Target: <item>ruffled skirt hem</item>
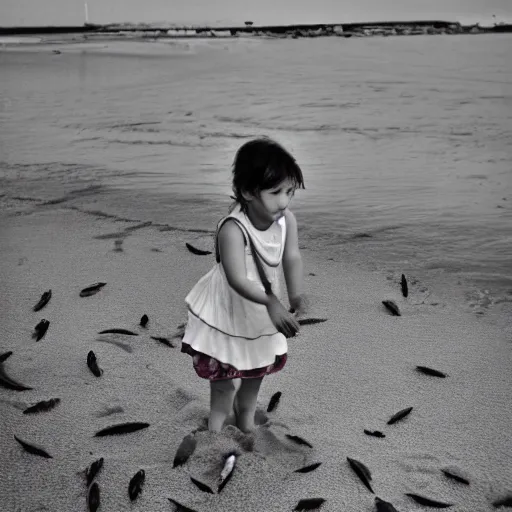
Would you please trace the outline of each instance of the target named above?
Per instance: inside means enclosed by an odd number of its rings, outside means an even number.
[[[285,366],[287,359],[287,354],[276,355],[274,363],[264,367],[246,370],[239,370],[229,364],[221,362],[214,358],[192,348],[189,344],[182,342],[181,352],[189,354],[193,360],[193,367],[199,377],[212,381],[218,380],[239,378],[243,379],[252,378],[259,378],[279,371]]]

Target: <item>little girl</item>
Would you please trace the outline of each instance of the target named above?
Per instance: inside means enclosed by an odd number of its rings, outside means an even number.
[[[213,269],[201,278],[185,298],[188,308],[188,320],[180,351],[192,355],[194,368],[198,376],[210,381],[210,405],[209,430],[219,432],[228,414],[234,409],[237,427],[245,433],[254,430],[254,418],[258,394],[263,377],[283,369],[287,358],[287,337],[292,337],[300,330],[297,320],[278,299],[279,291],[278,268],[282,262],[291,311],[299,315],[305,313],[306,301],[302,293],[303,269],[298,243],[296,218],[288,208],[296,188],[304,188],[302,172],[295,160],[285,149],[271,139],[263,138],[245,143],[237,152],[233,166],[233,189],[235,196],[228,215],[218,223],[215,242],[216,264]],[[242,379],[235,397],[234,379]]]

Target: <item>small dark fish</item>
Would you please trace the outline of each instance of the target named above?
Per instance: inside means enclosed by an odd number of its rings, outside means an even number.
[[[95,461],[87,468],[85,474],[88,487],[97,475],[103,466],[104,461],[103,457]]]
[[[87,364],[92,373],[97,377],[101,376],[103,372],[103,370],[99,368],[96,356],[92,350],[88,352],[87,359]]]
[[[212,254],[212,252],[210,251],[201,250],[194,247],[188,243],[185,244],[189,251],[197,255],[205,255]]]
[[[120,334],[136,336],[139,334],[132,331],[121,328],[113,328],[111,329],[107,329],[99,332],[99,334],[106,334],[110,333],[115,334]]]
[[[131,501],[133,501],[137,498],[141,491],[145,480],[145,472],[142,468],[134,475],[130,481],[128,490],[129,496]]]
[[[307,441],[300,437],[295,435],[285,434],[287,438],[297,443],[297,444],[309,446],[309,447],[313,448],[313,446]]]
[[[33,406],[29,407],[23,411],[23,414],[29,414],[34,413],[45,412],[50,410],[60,403],[60,398],[53,398],[47,401],[41,401],[37,403]]]
[[[20,391],[30,390],[34,388],[32,388],[25,385],[14,380],[6,374],[3,364],[0,364],[0,385],[5,388]]]
[[[442,378],[445,378],[447,375],[444,373],[434,369],[424,366],[416,366],[416,369],[420,372],[424,374],[425,374]]]
[[[89,286],[81,290],[80,295],[80,297],[87,297],[95,294],[99,291],[100,291],[102,287],[106,285],[106,283],[99,282]]]
[[[38,311],[42,309],[50,300],[52,295],[52,293],[51,289],[43,293],[38,303],[33,307],[33,311],[37,312]]]
[[[176,348],[176,345],[173,344],[172,341],[167,338],[163,337],[157,337],[151,336],[151,338],[172,348]]]
[[[320,323],[327,321],[327,318],[300,318],[302,319],[298,319],[299,326],[300,325],[308,325]]]
[[[189,508],[182,504],[171,498],[168,498],[170,502],[177,506],[176,511],[177,512],[198,512],[193,509]]]
[[[272,396],[270,400],[267,408],[267,412],[272,412],[278,404],[282,395],[283,394],[279,391]]]
[[[376,512],[398,512],[396,508],[390,503],[383,500],[376,496],[375,500]]]
[[[140,324],[142,327],[146,327],[147,324],[149,320],[148,316],[145,314],[141,317]]]
[[[0,354],[0,363],[2,363],[8,359],[13,353],[12,351],[10,351]]]
[[[14,437],[19,444],[29,453],[40,456],[46,458],[53,458],[52,456],[47,453],[44,449],[36,445],[33,445],[26,442],[14,435]]]
[[[304,473],[308,473],[315,470],[316,469],[323,463],[319,462],[318,463],[314,463],[312,464],[296,470],[293,472]]]
[[[425,506],[429,506],[435,508],[447,508],[453,505],[454,504],[450,504],[430,499],[416,494],[410,493],[406,493],[407,497],[408,496],[418,503]]]
[[[219,481],[220,481],[218,488],[218,493],[220,493],[231,478],[233,474],[236,464],[236,459],[237,455],[236,452],[230,452],[224,456],[224,465],[220,477]]]
[[[456,474],[452,471],[451,470],[443,469],[442,471],[447,477],[455,480],[466,485],[470,485],[470,483],[468,480],[461,476]]]
[[[408,284],[406,278],[404,274],[402,274],[401,277],[401,288],[403,296],[406,298],[408,297]]]
[[[116,435],[134,432],[148,427],[151,425],[149,423],[141,422],[128,422],[114,425],[101,430],[96,433],[94,437],[98,437],[110,435]]]
[[[409,407],[399,411],[399,412],[393,415],[387,423],[389,425],[393,424],[405,417],[413,410],[413,407]]]
[[[188,435],[184,437],[178,448],[174,458],[173,468],[184,464],[194,452],[197,444],[197,440],[195,438],[192,434],[188,434]]]
[[[385,434],[379,431],[372,431],[365,429],[364,428],[364,433],[367,435],[380,438],[385,438]]]
[[[90,512],[96,512],[100,505],[100,491],[97,482],[94,482],[89,488],[87,498],[87,505]]]
[[[201,491],[209,493],[214,494],[213,490],[207,485],[197,480],[192,477],[190,477],[192,482],[198,487]]]
[[[505,507],[512,507],[512,495],[508,495],[504,497],[494,501],[492,504],[493,504],[494,508]]]
[[[49,320],[43,319],[36,325],[35,330],[34,334],[33,332],[33,337],[36,338],[36,341],[40,341],[44,336],[45,335],[50,324]]]
[[[371,488],[370,481],[372,479],[370,471],[363,463],[354,459],[347,457],[347,460],[353,470],[370,492],[374,493],[373,489]]]
[[[400,310],[395,302],[391,300],[385,300],[381,303],[395,316],[401,316]]]
[[[322,498],[311,498],[309,499],[304,499],[300,500],[294,509],[294,511],[302,511],[313,510],[321,508],[321,507],[326,500]]]

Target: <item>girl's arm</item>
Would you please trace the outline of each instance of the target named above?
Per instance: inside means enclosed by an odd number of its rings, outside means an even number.
[[[299,325],[295,318],[287,311],[274,294],[268,295],[260,289],[258,285],[247,279],[246,275],[244,241],[244,237],[240,228],[232,221],[228,220],[221,227],[218,234],[218,242],[221,261],[229,284],[235,291],[248,300],[265,305],[269,314],[270,318],[276,329],[288,338],[293,336],[299,331]]]
[[[298,313],[304,313],[306,306],[306,298],[303,292],[303,265],[298,243],[298,232],[296,219],[294,215],[290,210],[286,210],[285,215],[287,230],[285,245],[282,262],[290,306]]]
[[[246,299],[267,306],[270,302],[270,296],[266,295],[256,284],[247,279],[246,274],[244,239],[243,233],[234,221],[228,220],[222,225],[218,235],[218,242],[221,261],[229,284],[236,292]]]

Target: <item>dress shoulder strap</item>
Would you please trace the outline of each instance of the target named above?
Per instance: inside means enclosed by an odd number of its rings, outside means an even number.
[[[220,263],[220,254],[218,246],[218,233],[220,229],[225,222],[230,219],[237,223],[241,229],[244,236],[245,245],[250,245],[254,261],[260,278],[264,287],[266,294],[272,294],[272,288],[257,254],[257,251],[254,245],[250,236],[242,222],[235,217],[229,216],[219,222],[216,234],[215,243],[215,249],[216,259],[217,263]]]
[[[240,228],[242,232],[244,237],[244,242],[246,246],[250,240],[249,235],[245,227],[236,217],[232,216],[227,216],[219,221],[216,232],[215,237],[215,252],[216,262],[219,263],[220,261],[220,254],[218,244],[218,235],[221,228],[227,220],[233,220]]]

